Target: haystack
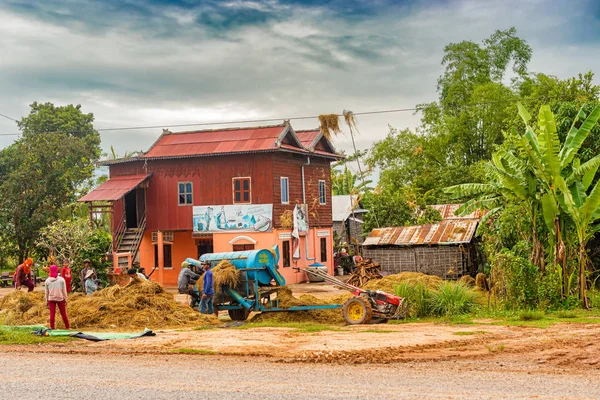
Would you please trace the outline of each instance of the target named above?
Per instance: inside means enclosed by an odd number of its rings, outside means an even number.
[[[487,276],[483,273],[479,273],[476,275],[475,282],[475,287],[480,290],[485,291],[489,291],[489,284],[487,278]]]
[[[475,285],[475,279],[471,276],[469,275],[465,275],[458,279],[458,281],[464,284],[465,286],[470,287],[474,287]]]
[[[280,312],[268,312],[262,313],[254,317],[250,322],[313,322],[327,324],[342,324],[344,321],[341,308],[335,309],[316,310],[306,311]],[[279,307],[283,308],[306,305],[316,305],[343,304],[352,294],[344,294],[324,299],[320,299],[310,295],[304,294],[297,298],[292,293],[290,289],[286,287],[282,287],[277,298],[279,301]]]
[[[402,282],[417,283],[422,283],[429,288],[436,288],[442,281],[441,277],[415,272],[400,272],[402,273],[386,276],[381,279],[373,280],[370,281],[362,288],[372,290],[380,290],[392,294],[394,293],[394,288]]]
[[[117,286],[112,286],[88,296],[78,293],[70,294],[67,306],[67,311],[73,329],[105,329],[118,330],[151,328],[151,329],[214,325],[219,324],[218,319],[212,315],[202,315],[188,306],[175,300],[173,295],[165,292],[162,286],[154,282],[135,279],[125,287]],[[49,320],[49,312],[42,292],[25,293],[20,291],[15,291],[5,296],[0,302],[0,322],[9,325],[24,325],[47,324]],[[62,327],[62,321],[58,317],[57,322],[58,328]]]

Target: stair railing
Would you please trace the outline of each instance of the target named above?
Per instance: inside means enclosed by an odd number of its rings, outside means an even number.
[[[138,227],[133,244],[132,249],[132,259],[134,263],[139,251],[141,241],[143,237],[145,231],[146,223],[146,215],[144,214],[140,221],[138,225]]]
[[[113,254],[117,252],[125,233],[126,229],[126,215],[124,211],[117,227],[113,233],[112,242],[112,248]]]

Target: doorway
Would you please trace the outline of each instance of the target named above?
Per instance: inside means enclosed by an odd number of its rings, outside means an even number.
[[[203,254],[212,253],[214,252],[212,239],[206,239],[208,240],[202,239],[204,240],[197,240],[196,243],[197,243],[198,259],[200,259],[200,258]]]
[[[133,228],[138,228],[137,209],[137,190],[133,190],[124,196],[124,200],[125,208],[126,226],[128,229]]]

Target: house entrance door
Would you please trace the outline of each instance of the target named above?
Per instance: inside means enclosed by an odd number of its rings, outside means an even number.
[[[126,226],[128,229],[133,228],[138,228],[137,197],[137,190],[133,190],[124,196],[124,202],[125,206]]]

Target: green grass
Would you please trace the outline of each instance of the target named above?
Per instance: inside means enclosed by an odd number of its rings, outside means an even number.
[[[455,335],[462,336],[466,336],[482,334],[486,334],[489,332],[478,330],[476,331],[459,331],[452,333]]]
[[[395,333],[398,331],[390,330],[380,330],[372,329],[369,329],[360,331],[358,332],[362,333]]]
[[[21,330],[7,329],[0,327],[0,345],[17,345],[22,344],[26,345],[33,344],[56,343],[64,343],[75,339],[70,337],[58,336],[51,336],[43,337],[31,334],[30,331],[25,329]]]
[[[568,319],[573,319],[578,318],[578,314],[576,312],[572,311],[559,311],[554,314],[557,318]]]
[[[528,310],[520,313],[518,317],[520,321],[536,321],[541,320],[545,318],[545,313],[540,311],[534,311]]]
[[[191,329],[194,330],[199,331],[204,330],[210,330],[217,329],[217,327],[213,326],[198,326]]]
[[[500,344],[500,345],[493,346],[495,345],[486,346],[489,352],[497,352],[504,351],[505,347],[503,344]]]
[[[214,355],[219,353],[217,352],[212,350],[202,349],[180,348],[178,349],[171,350],[171,353],[182,354],[195,354],[210,355]]]

